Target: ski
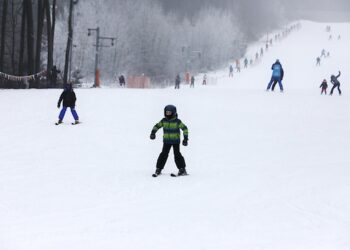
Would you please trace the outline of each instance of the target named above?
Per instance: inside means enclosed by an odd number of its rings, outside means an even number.
[[[73,125],[77,125],[81,123],[82,122],[75,123],[77,122],[74,122],[70,124]]]
[[[61,124],[63,123],[60,123],[56,122],[55,124],[56,126]]]
[[[179,175],[177,174],[171,173],[170,176],[173,177],[180,177],[190,175],[188,174]]]
[[[152,177],[157,177],[162,174],[158,174],[154,173],[153,175],[152,173]]]

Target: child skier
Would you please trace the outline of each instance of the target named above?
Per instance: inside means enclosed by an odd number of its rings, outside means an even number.
[[[184,138],[182,143],[184,147],[188,145],[188,130],[186,126],[178,117],[176,107],[172,105],[167,105],[164,109],[164,118],[158,123],[154,126],[151,132],[150,139],[153,140],[156,138],[156,132],[161,128],[163,128],[163,147],[162,151],[159,156],[157,162],[155,174],[151,176],[156,177],[161,174],[167,160],[169,152],[172,146],[174,152],[176,165],[179,171],[177,176],[187,175],[186,168],[186,164],[184,159],[180,151],[180,139],[181,137],[180,132],[180,128],[183,132]]]
[[[76,97],[75,93],[72,87],[72,84],[66,84],[64,90],[61,95],[59,99],[57,107],[60,108],[61,103],[63,100],[63,106],[61,111],[59,115],[59,119],[56,125],[63,123],[63,119],[65,115],[66,111],[68,107],[71,109],[71,112],[75,120],[75,122],[71,124],[74,124],[72,125],[79,124],[79,118],[77,113],[75,109]]]
[[[330,95],[332,95],[335,88],[338,88],[339,95],[343,94],[342,93],[340,89],[340,82],[338,80],[339,76],[340,78],[341,73],[339,70],[339,74],[336,76],[332,75],[331,78],[331,82],[333,85],[332,89],[331,90]]]
[[[326,96],[327,94],[327,90],[328,86],[327,81],[328,80],[324,79],[320,86],[320,88],[322,88],[321,92],[321,96],[324,92]]]

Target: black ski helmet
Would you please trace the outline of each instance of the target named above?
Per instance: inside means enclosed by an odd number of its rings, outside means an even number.
[[[175,106],[173,105],[167,105],[164,109],[164,116],[167,118],[172,118],[177,116],[177,110]]]

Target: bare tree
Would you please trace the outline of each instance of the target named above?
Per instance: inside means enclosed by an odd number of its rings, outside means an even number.
[[[6,38],[7,19],[8,0],[3,0],[2,11],[1,35],[1,39],[0,56],[0,71],[3,71],[4,61],[5,48]]]
[[[72,19],[73,12],[74,0],[70,0],[69,10],[68,27],[68,35],[66,51],[65,58],[64,77],[64,83],[65,85],[68,81],[68,76],[69,62],[72,45],[73,28]]]

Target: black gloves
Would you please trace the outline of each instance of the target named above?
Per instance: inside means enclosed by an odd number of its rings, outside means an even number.
[[[187,146],[188,144],[188,139],[184,139],[182,143],[184,145],[182,146]]]
[[[60,103],[58,103],[57,106],[57,108],[60,108]]]
[[[152,132],[150,136],[150,139],[153,140],[156,138],[156,137],[155,133]]]

